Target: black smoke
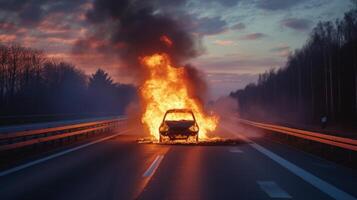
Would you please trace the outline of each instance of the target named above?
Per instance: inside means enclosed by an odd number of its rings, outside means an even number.
[[[93,27],[93,31],[85,38],[78,40],[74,48],[74,53],[83,53],[94,48],[97,53],[104,53],[113,56],[119,56],[131,71],[138,71],[138,58],[143,56],[161,52],[169,54],[175,64],[181,64],[189,59],[198,56],[202,51],[200,37],[191,32],[186,28],[188,23],[190,23],[188,17],[181,21],[179,11],[175,11],[174,7],[179,7],[186,3],[185,1],[166,1],[158,0],[154,1],[132,0],[95,0],[93,4],[93,8],[88,11],[86,15],[88,23]],[[173,45],[169,46],[164,43],[160,39],[164,34],[173,41]]]

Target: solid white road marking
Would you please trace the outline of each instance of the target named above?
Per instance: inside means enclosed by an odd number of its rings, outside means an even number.
[[[143,175],[143,177],[151,177],[155,172],[159,166],[164,157],[163,155],[158,155],[147,170],[145,172]]]
[[[232,153],[243,153],[243,151],[238,148],[231,148],[229,151]]]
[[[279,156],[258,144],[247,138],[242,135],[239,135],[239,137],[247,142],[251,146],[258,151],[274,161],[292,173],[301,178],[308,183],[319,189],[322,192],[335,199],[340,200],[357,200],[355,197],[343,191],[323,180],[312,174],[292,163]],[[226,127],[227,130],[233,133],[236,132],[231,130],[232,129]]]
[[[262,190],[266,193],[267,193],[270,198],[283,198],[288,199],[292,198],[288,193],[281,188],[273,181],[257,181],[258,184]]]
[[[283,167],[304,180],[317,188],[321,191],[333,198],[339,200],[357,200],[356,198],[349,194],[324,181],[321,179],[310,173],[290,162],[286,160],[272,152],[261,146],[255,143],[250,143],[251,146],[255,149],[268,157]]]
[[[126,132],[130,131],[131,130],[126,130],[119,133],[106,137],[87,143],[76,147],[65,150],[61,152],[56,153],[52,155],[39,159],[33,161],[16,167],[0,172],[0,177],[5,176],[30,167],[41,163],[58,157],[75,151],[92,145],[111,139],[120,135]]]

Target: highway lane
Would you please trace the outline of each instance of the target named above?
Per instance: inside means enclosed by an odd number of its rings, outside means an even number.
[[[308,172],[332,186],[338,189],[337,193],[345,195],[350,198],[356,197],[357,173],[353,171],[283,145],[277,144],[263,138],[255,138],[253,142],[242,140],[236,145],[213,145],[209,146],[191,145],[173,145],[137,144],[132,133],[138,133],[135,130],[127,132],[122,131],[123,135],[81,148],[0,177],[0,199],[272,199],[276,198],[295,199],[334,199],[328,193],[310,183],[309,179],[305,180],[285,166],[278,162],[259,150],[255,144]],[[237,134],[241,131],[230,127],[225,130]],[[69,147],[59,151],[61,152],[74,147]]]

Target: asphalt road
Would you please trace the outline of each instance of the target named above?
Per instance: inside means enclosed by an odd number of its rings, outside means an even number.
[[[122,129],[111,137],[75,145],[57,150],[26,161],[5,171],[0,172],[0,200],[16,199],[117,199],[251,199],[356,199],[357,172],[337,165],[281,144],[277,144],[262,137],[250,138],[243,137],[236,145],[219,144],[205,145],[174,145],[140,144],[136,142],[137,136],[132,136],[137,131]],[[242,130],[227,127],[226,131],[239,135]]]

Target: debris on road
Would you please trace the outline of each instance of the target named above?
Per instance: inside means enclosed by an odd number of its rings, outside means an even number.
[[[161,143],[154,138],[152,137],[141,137],[143,138],[138,138],[137,141],[140,144],[151,144],[170,145],[193,145],[204,146],[208,146],[213,145],[211,146],[222,145],[237,145],[245,143],[246,142],[238,138],[234,138],[230,139],[226,138],[218,138],[202,139],[197,142],[188,142],[185,140],[177,140],[173,141],[161,142]]]

